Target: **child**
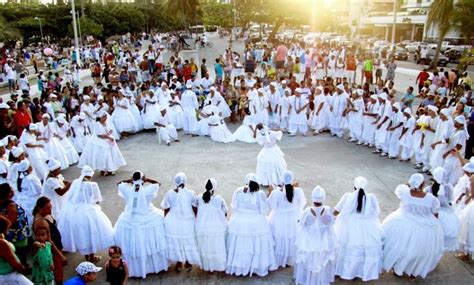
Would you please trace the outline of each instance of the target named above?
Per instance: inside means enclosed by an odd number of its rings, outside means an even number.
[[[128,267],[125,261],[121,258],[122,254],[121,248],[117,246],[111,246],[108,251],[110,258],[106,263],[106,281],[112,285],[122,285],[127,283],[128,277]]]
[[[53,272],[54,268],[53,263],[52,246],[49,241],[49,230],[43,227],[35,229],[35,239],[36,239],[33,245],[32,262],[33,260],[32,277],[32,281],[36,284],[54,284],[54,274]]]
[[[327,194],[320,186],[316,186],[313,190],[312,195],[313,205],[305,209],[299,221],[299,231],[295,242],[297,249],[294,272],[295,283],[308,285],[323,284],[329,284],[334,281],[335,275],[336,247],[336,239],[333,227],[334,221],[334,217],[329,206],[322,206]]]

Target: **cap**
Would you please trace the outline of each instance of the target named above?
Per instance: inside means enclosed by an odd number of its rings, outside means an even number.
[[[100,267],[95,266],[93,263],[89,262],[82,262],[76,267],[76,271],[78,275],[83,276],[89,273],[99,272],[103,269]]]

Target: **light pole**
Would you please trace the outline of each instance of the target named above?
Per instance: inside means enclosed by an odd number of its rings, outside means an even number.
[[[397,8],[397,4],[398,0],[393,0],[393,18],[392,33],[391,42],[392,48],[395,44],[396,28]]]
[[[76,61],[80,66],[80,62],[79,43],[78,38],[77,23],[76,19],[75,2],[76,1],[72,0],[70,1],[72,8],[72,14],[74,38],[74,49],[76,53]]]
[[[37,17],[34,18],[34,19],[39,21],[39,25],[40,29],[41,40],[42,42],[44,41],[42,27],[41,18]]]

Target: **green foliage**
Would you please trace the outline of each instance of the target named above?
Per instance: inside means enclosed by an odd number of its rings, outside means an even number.
[[[87,35],[91,35],[95,37],[101,36],[103,32],[103,28],[102,24],[99,24],[93,20],[86,16],[82,16],[79,20],[81,31],[82,34]]]
[[[202,17],[202,21],[205,26],[220,26],[225,28],[229,28],[233,27],[233,21],[234,17],[233,10],[233,6],[229,4],[222,4],[215,2],[210,2],[203,4],[202,9],[203,13]]]
[[[454,20],[458,25],[460,31],[467,41],[469,43],[471,39],[474,35],[474,22],[472,19],[472,15],[474,15],[474,0],[461,0],[456,4],[455,9]]]

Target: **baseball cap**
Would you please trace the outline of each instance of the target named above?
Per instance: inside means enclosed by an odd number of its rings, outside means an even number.
[[[93,263],[89,262],[81,262],[76,268],[76,272],[81,276],[83,276],[89,273],[98,272],[102,270],[102,268],[100,267],[95,266]]]

